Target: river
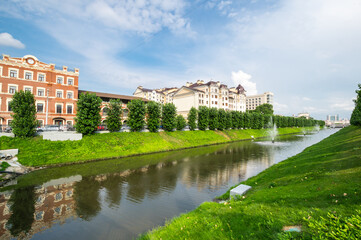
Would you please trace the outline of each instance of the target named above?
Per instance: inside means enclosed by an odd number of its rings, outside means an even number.
[[[247,141],[155,154],[82,164],[40,170],[23,176],[17,179],[17,185],[7,187],[0,192],[0,239],[22,238],[35,239],[131,239],[157,226],[164,224],[166,220],[185,212],[193,210],[203,202],[210,201],[225,192],[232,186],[246,179],[256,175],[265,169],[300,152],[307,147],[320,141],[336,131],[328,129],[314,134],[303,136],[287,136],[279,137],[274,145],[267,140],[257,141]]]

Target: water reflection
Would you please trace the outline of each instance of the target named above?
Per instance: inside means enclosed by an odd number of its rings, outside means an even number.
[[[289,137],[283,139],[287,144],[269,146],[250,142],[243,142],[144,156],[133,158],[123,159],[121,163],[117,160],[85,164],[78,168],[76,166],[43,170],[18,180],[20,185],[44,179],[49,181],[36,186],[28,186],[1,193],[0,198],[0,239],[8,239],[12,236],[22,238],[47,239],[62,239],[66,238],[79,239],[130,239],[151,228],[164,223],[165,219],[193,209],[203,202],[223,193],[231,186],[258,173],[273,164],[299,152],[306,147],[330,134],[322,133],[309,138]],[[58,176],[58,179],[50,179],[52,175]],[[139,167],[135,163],[144,164]]]

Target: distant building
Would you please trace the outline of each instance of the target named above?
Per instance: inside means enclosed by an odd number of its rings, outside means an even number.
[[[334,121],[332,122],[336,121],[339,121],[339,115],[337,114],[335,115],[327,115],[327,121],[332,121],[330,122]]]
[[[0,125],[8,125],[12,120],[10,103],[15,92],[22,90],[31,92],[35,96],[37,115],[37,120],[42,124],[68,124],[73,125],[76,112],[76,104],[78,97],[78,83],[79,69],[70,69],[66,66],[56,67],[55,64],[47,64],[38,60],[35,56],[27,55],[21,58],[13,58],[8,55],[4,55],[0,63]]]
[[[343,127],[351,125],[349,120],[345,118],[346,119],[339,119],[339,115],[337,114],[335,115],[327,115],[327,118],[325,122],[325,125],[331,127]]]
[[[265,93],[257,95],[247,96],[246,99],[246,109],[249,110],[255,110],[257,106],[264,104],[269,104],[273,105],[273,100],[274,94],[271,92],[265,92]]]
[[[303,117],[307,118],[305,119],[310,119],[310,114],[305,112],[306,113],[299,113],[297,116],[298,118]]]
[[[219,82],[212,81],[206,82],[199,80],[194,83],[188,82],[180,88],[172,87],[174,88],[151,89],[147,89],[140,86],[137,88],[133,95],[139,97],[141,97],[164,104],[165,103],[174,103],[177,108],[178,113],[186,116],[191,108],[192,107],[198,108],[200,106],[214,107],[220,109],[229,110],[246,111],[246,106],[245,102],[246,98],[245,90],[240,84],[236,87],[228,88],[228,86]]]

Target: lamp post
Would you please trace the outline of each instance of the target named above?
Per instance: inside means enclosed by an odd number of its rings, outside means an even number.
[[[49,95],[49,91],[47,88],[47,92],[46,105],[46,125],[48,125],[48,103]]]

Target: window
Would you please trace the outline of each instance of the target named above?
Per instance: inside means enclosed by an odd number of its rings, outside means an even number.
[[[73,97],[73,92],[67,92],[67,97],[68,99],[72,99]]]
[[[14,94],[16,92],[17,88],[16,86],[9,86],[9,92],[10,94]]]
[[[72,107],[74,106],[71,105],[67,105],[67,114],[72,114],[73,113],[72,109],[74,109]]]
[[[25,87],[24,90],[25,92],[29,91],[27,92],[32,92],[32,89],[29,87]]]
[[[62,98],[62,91],[57,91],[56,94],[57,98]]]
[[[16,79],[17,75],[17,71],[15,70],[10,70],[10,77],[15,77]]]
[[[68,85],[73,85],[73,79],[72,78],[68,78]]]
[[[11,101],[8,101],[8,110],[9,112],[12,111],[11,106]],[[9,120],[9,124],[10,126],[10,122]]]
[[[43,93],[45,93],[44,89],[38,89],[37,95],[40,96],[45,96],[45,94]]]
[[[59,84],[63,84],[63,77],[57,77],[57,83]]]
[[[25,72],[25,79],[32,80],[32,73],[30,72]]]
[[[201,100],[199,100],[199,104],[201,104]]]
[[[44,110],[44,104],[42,103],[37,103],[37,111],[38,113],[42,113]]]
[[[216,106],[218,104],[216,100],[215,102]]]
[[[38,81],[43,82],[45,81],[45,75],[43,74],[39,74],[38,77]]]
[[[108,108],[106,107],[104,107],[102,111],[104,117],[105,116],[106,116],[108,112]]]
[[[62,112],[62,105],[58,104],[56,106],[56,113],[57,113],[61,114]]]

